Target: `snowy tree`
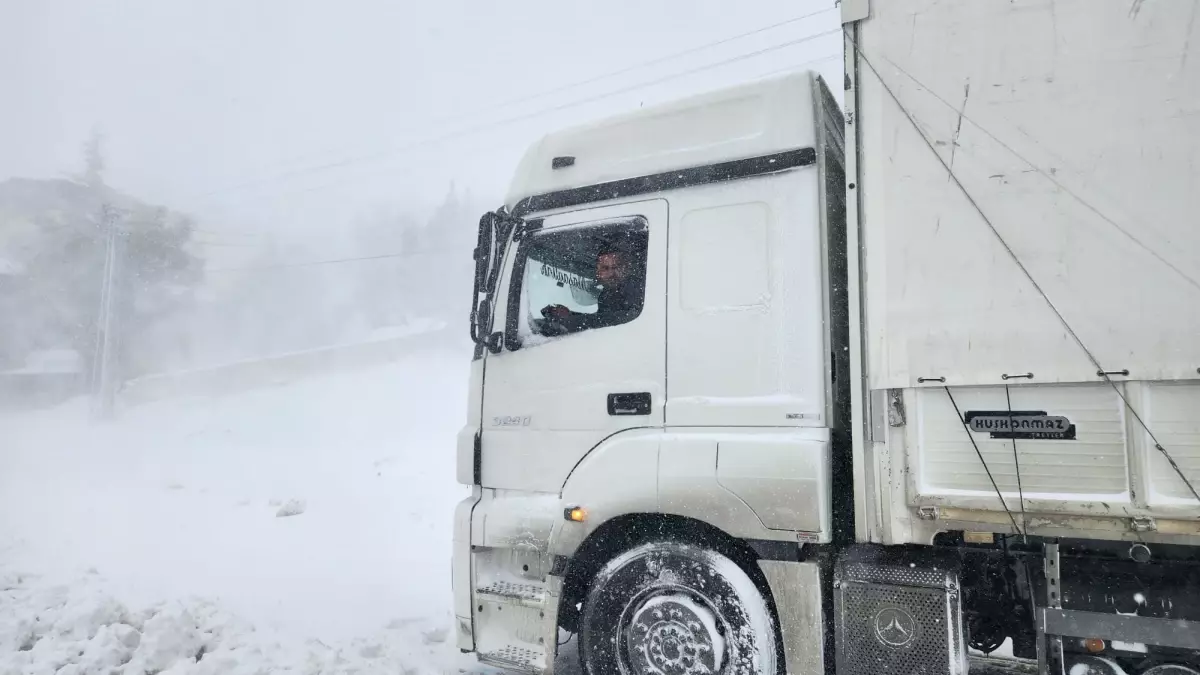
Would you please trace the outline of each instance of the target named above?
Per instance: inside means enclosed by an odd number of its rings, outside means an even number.
[[[365,263],[358,274],[360,300],[372,326],[399,325],[413,319],[440,319],[450,322],[460,321],[464,315],[473,274],[472,252],[479,217],[485,208],[472,202],[470,192],[461,190],[453,182],[440,203],[424,224],[408,213],[383,210],[356,224],[361,255],[397,254],[393,258]]]
[[[355,225],[356,253],[364,257],[385,254],[396,254],[402,257],[365,262],[356,278],[361,311],[366,322],[371,328],[402,325],[410,312],[409,302],[412,289],[405,287],[407,257],[415,246],[415,233],[419,228],[419,220],[406,212],[390,210],[380,210],[361,220]]]
[[[78,179],[88,187],[98,188],[104,186],[104,173],[106,166],[103,144],[104,140],[104,135],[98,128],[94,128],[84,146],[84,172]]]
[[[19,318],[3,346],[6,352],[0,359],[20,363],[31,350],[74,348],[89,364],[93,357],[108,236],[104,213],[111,208],[121,215],[114,224],[119,229],[122,253],[117,297],[121,333],[125,336],[123,352],[135,374],[145,345],[138,337],[149,325],[166,320],[188,302],[190,292],[202,277],[202,263],[184,250],[193,228],[190,219],[161,207],[153,207],[103,184],[103,157],[99,133],[85,147],[86,175],[77,180],[46,180],[12,179],[0,183],[0,232],[5,232],[3,256],[22,267],[21,275],[5,283],[10,289],[4,302]]]
[[[471,204],[470,192],[461,192],[452,183],[446,195],[423,228],[414,231],[406,249],[403,287],[407,292],[409,306],[418,316],[438,318],[451,323],[466,315],[467,300],[473,278],[473,262],[471,258],[479,217],[485,209],[476,204]]]
[[[120,226],[123,269],[119,269],[118,312],[123,321],[121,351],[126,376],[134,376],[154,369],[153,355],[157,349],[147,340],[156,324],[172,321],[193,304],[194,290],[203,278],[203,263],[187,251],[186,245],[194,230],[192,218],[173,213],[162,207],[146,207],[133,210]]]

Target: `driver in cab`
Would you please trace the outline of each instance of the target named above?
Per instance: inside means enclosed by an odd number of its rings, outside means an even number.
[[[587,329],[618,325],[631,321],[641,313],[643,293],[632,271],[632,252],[609,245],[601,249],[597,257],[595,278],[600,291],[597,297],[597,308],[595,313],[584,313],[574,312],[562,305],[549,305],[541,310],[541,314],[550,322],[557,324],[570,333]]]

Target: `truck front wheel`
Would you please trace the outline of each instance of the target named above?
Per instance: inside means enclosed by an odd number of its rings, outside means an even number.
[[[580,630],[580,655],[585,671],[591,675],[776,675],[776,627],[767,603],[750,577],[735,562],[716,552],[674,540],[644,543],[623,553],[606,564],[596,576],[585,601]]]

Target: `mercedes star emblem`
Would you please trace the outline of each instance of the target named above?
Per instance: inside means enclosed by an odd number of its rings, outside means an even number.
[[[915,619],[906,611],[897,607],[887,607],[877,612],[874,618],[874,631],[877,638],[882,644],[895,649],[903,648],[910,644],[916,636],[917,628]]]

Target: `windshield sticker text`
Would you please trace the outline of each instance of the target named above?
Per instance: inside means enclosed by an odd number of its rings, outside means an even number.
[[[542,275],[553,279],[561,284],[565,284],[577,288],[586,292],[592,292],[594,289],[594,283],[579,275],[556,268],[552,267],[545,263],[542,263],[540,271]]]

